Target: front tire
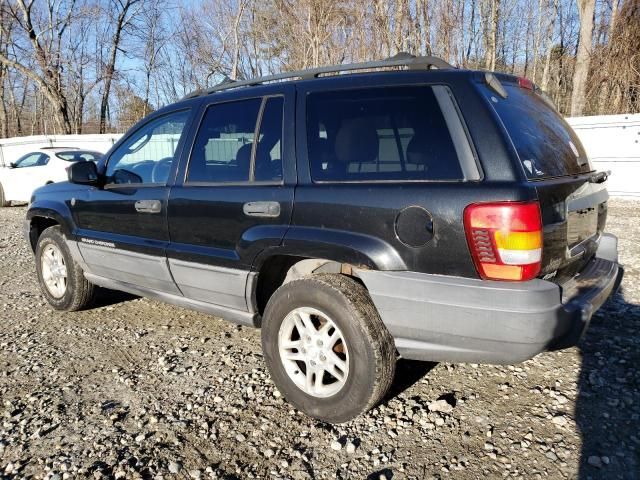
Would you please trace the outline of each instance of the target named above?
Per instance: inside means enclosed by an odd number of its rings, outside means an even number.
[[[84,276],[82,269],[73,259],[59,226],[54,226],[46,229],[39,237],[36,249],[36,270],[41,290],[47,301],[54,309],[65,311],[75,311],[83,309],[91,305],[94,297],[95,287]]]
[[[379,316],[365,288],[353,278],[336,274],[322,274],[295,280],[280,287],[269,300],[263,317],[262,332],[262,346],[266,362],[275,385],[290,403],[310,416],[331,423],[347,422],[375,406],[386,394],[394,377],[396,357],[394,342]]]

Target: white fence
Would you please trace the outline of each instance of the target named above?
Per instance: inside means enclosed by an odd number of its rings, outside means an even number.
[[[640,198],[640,114],[597,116],[568,118],[567,120],[577,133],[594,165],[597,170],[609,170],[613,173],[609,178],[607,186],[609,193],[613,196],[631,197]]]
[[[608,190],[612,196],[619,196],[640,198],[640,114],[576,117],[567,119],[580,138],[597,170],[611,170],[612,174],[608,183]],[[34,148],[45,146],[72,146],[105,152],[120,138],[120,134],[97,135],[33,136],[0,140],[0,166],[6,166]],[[169,140],[163,149],[169,151],[171,142]]]

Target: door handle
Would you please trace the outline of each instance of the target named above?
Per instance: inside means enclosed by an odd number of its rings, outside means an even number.
[[[135,202],[135,208],[137,212],[142,213],[161,213],[161,202],[158,200],[140,200]]]
[[[243,205],[243,211],[245,215],[255,217],[269,217],[274,218],[280,216],[280,211],[281,211],[279,202],[269,201],[259,201],[257,202],[248,202]]]

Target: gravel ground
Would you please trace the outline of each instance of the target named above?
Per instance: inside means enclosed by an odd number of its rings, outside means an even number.
[[[24,207],[0,209],[0,476],[61,479],[77,477],[110,478],[441,478],[519,477],[526,478],[640,478],[640,378],[638,371],[640,336],[640,203],[611,201],[609,230],[618,235],[626,276],[621,292],[594,317],[590,331],[578,348],[545,354],[517,366],[430,364],[400,361],[393,391],[381,406],[348,424],[336,427],[314,421],[289,407],[269,379],[260,351],[259,331],[235,326],[219,319],[152,301],[104,291],[96,309],[66,315],[50,310],[38,290],[32,255],[20,236]]]

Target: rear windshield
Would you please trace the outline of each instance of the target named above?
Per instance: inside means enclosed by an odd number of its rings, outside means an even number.
[[[504,84],[508,96],[505,100],[497,95],[491,95],[492,104],[500,117],[513,143],[528,178],[535,179],[579,174],[592,171],[585,150],[576,134],[562,117],[544,99],[541,95],[530,90],[513,85]]]
[[[56,153],[57,157],[63,160],[71,162],[86,161],[98,161],[101,156],[98,152],[84,151],[69,151],[67,152],[60,152]]]
[[[431,86],[404,86],[391,88],[369,88],[311,93],[307,99],[307,142],[312,177],[314,181],[428,180],[463,180],[463,175],[455,147],[442,112]]]

